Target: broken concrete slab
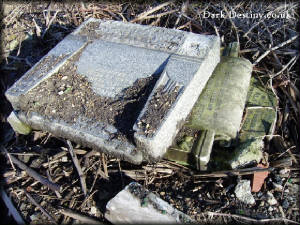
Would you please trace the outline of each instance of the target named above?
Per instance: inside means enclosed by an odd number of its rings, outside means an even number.
[[[196,148],[192,148],[188,151],[182,151],[177,148],[173,148],[165,155],[168,159],[193,165],[201,170],[206,170],[208,161],[210,160],[210,156],[214,140],[229,141],[237,136],[242,118],[251,76],[252,68],[251,62],[242,58],[238,58],[239,45],[236,41],[228,45],[224,50],[224,53],[220,63],[218,64],[203,91],[199,97],[190,114],[185,125],[192,129],[199,130],[199,137],[195,143]],[[179,160],[179,155],[184,156],[184,159]],[[178,149],[178,157],[176,154],[176,149]]]
[[[237,147],[232,154],[232,158],[229,163],[232,169],[243,166],[249,163],[254,161],[257,163],[259,163],[263,156],[263,150],[265,146],[264,141],[264,136],[262,137],[258,137],[254,139],[250,139],[244,142]]]
[[[274,108],[270,107],[262,107],[258,106],[256,107],[250,107],[246,108],[246,111],[244,121],[243,120],[241,129],[239,133],[239,141],[242,143],[253,138],[259,137],[270,134],[272,132],[274,125],[275,127],[276,112]]]
[[[95,19],[89,19],[53,49],[6,92],[6,96],[18,113],[19,119],[34,129],[49,131],[55,135],[69,139],[88,147],[94,148],[134,163],[141,163],[143,159],[150,160],[156,160],[160,159],[174,138],[198,97],[219,60],[219,40],[216,36],[201,35],[170,29],[133,24],[116,21],[106,21]],[[153,110],[152,98],[158,93],[174,93],[172,99],[162,99],[164,111]],[[137,125],[144,118],[151,121],[148,126],[153,125],[154,129],[150,135],[145,135],[145,127]],[[157,111],[160,116],[159,123],[156,123],[157,117]]]
[[[243,142],[249,139],[266,135],[272,134],[276,121],[276,112],[277,100],[275,95],[273,92],[262,85],[259,80],[254,77],[251,78],[251,83],[247,98],[245,114],[239,134],[239,141]]]
[[[190,223],[194,222],[190,217],[174,208],[169,204],[154,194],[145,189],[143,186],[135,182],[133,182],[128,185],[112,199],[108,202],[106,207],[105,218],[111,222],[115,224],[124,223],[134,224],[141,223]]]
[[[203,131],[194,131],[197,137],[191,136],[184,136],[178,145],[170,147],[164,156],[167,159],[178,163],[184,165],[191,165],[197,169],[202,171],[207,169],[207,164],[209,161],[215,134],[214,131],[205,130]]]
[[[252,76],[251,79],[250,83],[250,87],[247,96],[246,107],[253,107],[257,106],[264,107],[271,107],[276,108],[277,104],[277,100],[276,97],[272,91],[264,86],[263,85],[260,80]]]
[[[251,62],[243,58],[237,58],[228,56],[226,57],[222,57],[221,61],[216,68],[213,74],[192,110],[188,123],[191,128],[205,130],[214,130],[218,136],[222,136],[225,139],[235,138],[239,130],[246,101],[247,94],[250,83],[250,79],[252,71],[252,66]]]

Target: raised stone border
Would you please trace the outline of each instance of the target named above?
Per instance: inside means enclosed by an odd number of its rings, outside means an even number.
[[[219,60],[220,44],[219,38],[215,36],[201,35],[177,30],[126,23],[118,21],[106,21],[90,18],[71,34],[62,41],[43,58],[6,92],[6,96],[18,114],[19,119],[34,129],[45,130],[50,132],[57,136],[65,137],[83,145],[100,150],[134,163],[141,163],[143,159],[150,160],[160,159],[171,144],[174,138],[193,106]],[[111,140],[110,136],[117,131],[113,125],[91,120],[87,122],[87,118],[79,118],[71,125],[60,119],[54,118],[49,119],[35,112],[28,112],[21,108],[20,99],[46,79],[56,73],[80,52],[81,56],[76,63],[78,73],[84,76],[91,84],[94,91],[100,96],[113,97],[132,84],[138,79],[148,77],[152,75],[160,76],[146,104],[133,128],[135,132],[134,136],[138,149],[133,142],[121,140]],[[149,103],[154,94],[161,89],[168,94],[176,89],[177,93],[169,106],[165,111],[160,122],[150,136],[145,136],[137,125],[149,107]]]

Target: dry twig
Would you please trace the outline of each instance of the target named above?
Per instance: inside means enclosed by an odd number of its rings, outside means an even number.
[[[27,172],[27,174],[35,179],[44,185],[45,185],[51,189],[51,190],[55,191],[59,191],[61,190],[61,186],[52,182],[47,179],[43,177],[35,171],[22,162],[18,160],[18,159],[11,155],[10,155],[12,162],[16,164],[19,168]],[[1,146],[1,150],[5,148]]]
[[[80,221],[87,224],[103,224],[98,221],[90,217],[80,214],[68,209],[61,209],[60,212],[61,213],[64,215]]]
[[[82,170],[76,155],[74,151],[73,147],[70,141],[68,140],[67,139],[67,143],[69,147],[70,154],[72,158],[74,164],[77,170],[79,175],[82,188],[82,190],[85,196],[87,195],[87,189],[86,185],[85,176]]]
[[[25,189],[24,192],[29,200],[45,214],[52,223],[57,224],[57,223],[53,217],[37,202],[36,201]]]
[[[240,215],[234,214],[219,213],[215,212],[204,212],[206,213],[201,213],[201,215],[215,216],[230,217],[240,219],[246,221],[262,224],[269,222],[281,222],[295,224],[299,224],[298,222],[294,221],[284,218],[265,219],[255,219],[253,218]]]
[[[25,224],[24,220],[23,219],[17,210],[14,206],[12,202],[8,196],[7,195],[5,191],[1,188],[1,196],[3,200],[3,201],[8,209],[9,209],[9,211],[12,215],[17,224],[21,225]]]
[[[267,56],[270,52],[282,47],[286,45],[291,43],[292,42],[299,37],[297,36],[299,35],[295,35],[295,36],[284,42],[283,42],[280,44],[270,49],[269,49],[256,60],[253,64],[253,65],[257,65],[261,60]]]
[[[134,19],[129,22],[133,22],[132,23],[142,20],[143,20],[149,15],[169,5],[172,3],[173,3],[173,1],[170,1],[163,3],[147,11],[142,13],[139,15]]]

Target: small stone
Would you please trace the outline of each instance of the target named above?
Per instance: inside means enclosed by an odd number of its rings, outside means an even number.
[[[95,206],[92,206],[90,211],[92,215],[96,215],[98,210]]]
[[[271,205],[268,209],[269,212],[272,212],[274,209]]]
[[[290,205],[287,199],[284,199],[282,203],[282,207],[285,209],[289,208],[289,204]]]
[[[236,196],[240,201],[250,205],[255,204],[255,200],[251,193],[250,181],[248,180],[241,180],[236,186],[234,191]]]
[[[285,168],[283,170],[282,168],[279,172],[280,175],[285,175],[289,174],[290,170],[291,169]]]
[[[64,92],[65,91],[62,91],[58,92],[58,95],[62,95]]]
[[[68,162],[68,157],[67,156],[63,156],[61,159],[61,162]]]
[[[265,203],[264,201],[260,201],[262,202],[258,205],[261,207],[262,207],[266,204]]]
[[[257,198],[258,196],[259,198],[264,194],[262,192],[258,192],[257,194]]]
[[[21,203],[20,207],[20,211],[22,211],[26,210],[27,205],[23,203]]]
[[[274,186],[275,191],[282,191],[283,187],[283,186],[274,182],[272,182],[273,188]]]
[[[274,178],[274,180],[277,184],[282,185],[282,179],[279,175],[275,175]]]
[[[30,216],[31,221],[39,220],[38,219],[38,218],[37,214],[34,214]]]
[[[276,205],[277,203],[277,201],[272,193],[268,191],[267,194],[266,198],[267,196],[267,201],[269,205]]]

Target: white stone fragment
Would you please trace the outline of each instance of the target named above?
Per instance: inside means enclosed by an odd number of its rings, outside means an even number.
[[[107,203],[105,217],[106,219],[115,224],[124,223],[134,224],[145,223],[189,223],[193,222],[190,217],[177,210],[154,194],[145,189],[138,183],[133,182],[128,185],[112,199]]]
[[[245,203],[251,205],[255,204],[255,200],[251,192],[250,180],[241,180],[236,186],[234,191],[236,196],[240,201]]]
[[[268,191],[267,194],[267,201],[269,205],[276,205],[278,203],[274,196],[271,192]]]

